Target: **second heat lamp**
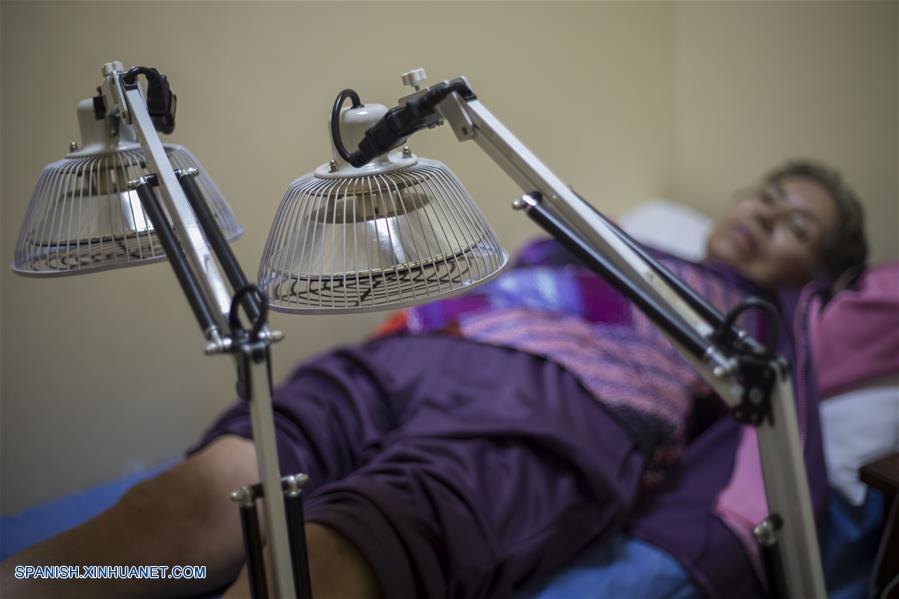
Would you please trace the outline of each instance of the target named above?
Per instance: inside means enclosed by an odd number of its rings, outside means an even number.
[[[331,117],[332,160],[292,182],[280,203],[262,256],[258,279],[274,311],[320,313],[344,311],[367,311],[407,306],[460,293],[499,274],[509,258],[464,186],[443,163],[414,155],[406,145],[355,168],[342,158],[337,148],[344,144],[356,146],[369,128],[386,114],[387,108],[378,104],[363,105],[354,91],[346,90],[337,97]],[[346,99],[353,100],[352,108],[339,112]]]
[[[150,174],[145,156],[132,125],[106,109],[102,95],[80,101],[78,108],[78,119],[82,144],[72,143],[67,157],[46,166],[41,173],[31,198],[15,251],[13,270],[21,274],[42,276],[67,275],[156,262],[166,258],[152,223],[134,190],[129,187],[129,182]],[[232,241],[242,235],[242,230],[223,195],[197,159],[186,147],[174,144],[164,144],[165,152],[174,169],[197,171],[196,181],[207,201],[212,216],[227,240]]]

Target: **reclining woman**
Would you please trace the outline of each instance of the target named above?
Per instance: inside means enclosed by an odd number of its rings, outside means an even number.
[[[355,347],[339,349],[300,366],[275,394],[274,408],[282,471],[310,474],[304,494],[313,593],[317,597],[506,597],[572,558],[580,549],[626,524],[639,500],[664,487],[697,422],[710,422],[724,413],[721,405],[696,399],[712,394],[666,340],[625,299],[550,240],[526,247],[513,270],[471,294],[405,311],[375,338]],[[225,587],[239,574],[244,559],[240,525],[229,492],[256,479],[256,460],[246,405],[229,408],[178,466],[131,489],[113,508],[82,525],[19,554],[4,564],[3,590],[11,596],[79,594],[195,594]],[[835,171],[815,163],[791,163],[769,174],[758,188],[742,194],[712,231],[703,265],[663,256],[663,262],[724,312],[751,295],[798,288],[817,277],[832,280],[863,265],[867,254],[861,204]],[[187,581],[15,581],[8,571],[16,564],[206,564],[207,579]],[[248,595],[245,571],[227,592],[236,596]],[[742,325],[757,335],[761,324],[749,318]],[[730,588],[759,588],[738,581]],[[740,575],[752,579],[751,567]]]

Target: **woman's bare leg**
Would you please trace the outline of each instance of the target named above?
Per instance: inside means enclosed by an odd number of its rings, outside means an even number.
[[[344,537],[332,529],[315,523],[310,523],[305,526],[305,532],[309,549],[309,563],[312,593],[314,599],[376,599],[380,597],[380,592],[375,575],[370,565],[358,549]],[[224,595],[222,599],[241,599],[250,597],[249,582],[246,566],[238,578]]]
[[[224,436],[172,469],[129,490],[115,506],[82,525],[15,555],[2,564],[1,590],[4,597],[93,596],[125,595],[132,596],[185,596],[218,589],[232,581],[244,562],[243,544],[237,507],[229,499],[231,491],[258,480],[254,446],[250,441],[234,436]],[[359,551],[341,535],[323,526],[308,523],[306,530],[314,597],[379,597],[375,574]],[[206,565],[207,577],[203,580],[15,580],[15,565]],[[229,591],[229,597],[249,596],[244,568],[244,573]]]
[[[235,436],[224,436],[173,468],[132,488],[112,508],[83,524],[11,557],[2,564],[2,595],[10,597],[117,594],[140,595],[184,595],[222,587],[236,575],[243,561],[243,547],[237,507],[230,500],[230,492],[241,486],[258,480],[255,451],[251,442]],[[15,580],[14,572],[15,565],[206,565],[207,577],[202,580]]]

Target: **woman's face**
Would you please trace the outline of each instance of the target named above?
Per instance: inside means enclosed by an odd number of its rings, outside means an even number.
[[[798,175],[740,194],[728,212],[715,226],[707,243],[708,258],[724,262],[748,278],[767,288],[800,286],[813,278],[827,240],[839,223],[835,201],[825,188],[813,180]]]

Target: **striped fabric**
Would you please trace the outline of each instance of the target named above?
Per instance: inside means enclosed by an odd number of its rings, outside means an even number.
[[[576,376],[598,401],[610,409],[652,455],[642,482],[651,488],[661,482],[667,468],[678,459],[686,443],[687,419],[695,396],[709,393],[702,380],[646,317],[606,282],[581,265],[553,240],[536,242],[523,249],[514,269],[467,295],[409,309],[392,319],[382,332],[403,330],[417,334],[450,329],[469,339],[539,355],[560,364]],[[724,313],[744,300],[750,285],[729,271],[714,266],[694,264],[673,257],[656,254],[662,263]],[[757,324],[749,317],[740,323],[755,334]]]

